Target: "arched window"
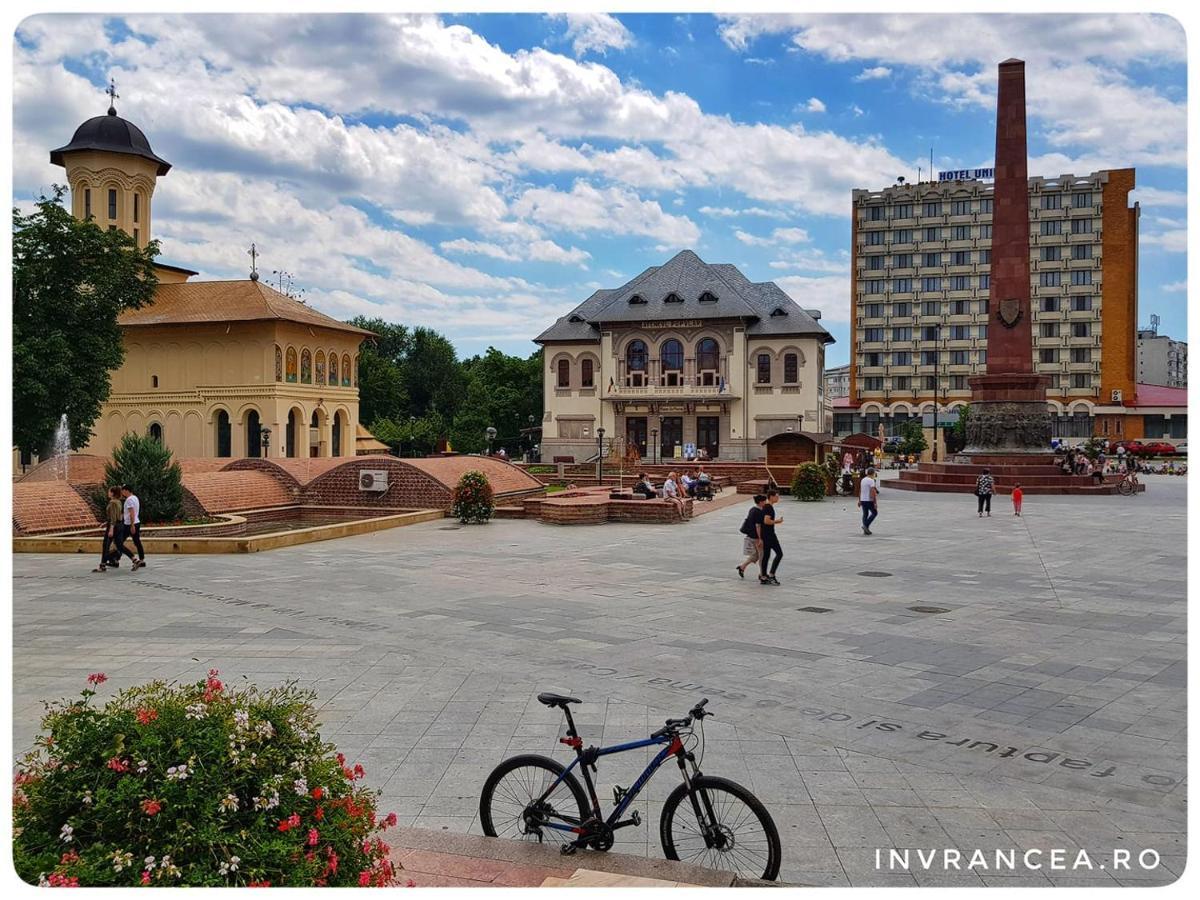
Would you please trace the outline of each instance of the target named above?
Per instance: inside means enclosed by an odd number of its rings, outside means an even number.
[[[581,362],[581,387],[586,388],[594,387],[594,375],[593,360],[589,358],[584,358]]]
[[[153,422],[149,427],[149,436],[153,439],[161,444],[163,441],[163,433],[161,423]]]
[[[796,353],[787,353],[784,357],[784,384],[794,385],[798,383],[798,358]]]
[[[300,361],[300,379],[301,383],[308,384],[312,384],[312,360],[310,351],[306,348],[302,350]]]
[[[151,379],[152,383],[152,388],[159,388],[159,377],[156,375],[152,375]]]
[[[330,351],[329,358],[329,385],[336,386],[339,384],[339,376],[338,357],[335,351]]]
[[[283,382],[283,356],[280,348],[277,344],[275,347],[275,382]]]
[[[640,340],[634,340],[628,345],[626,358],[627,366],[630,371],[645,371],[647,364],[647,348],[645,343]]]
[[[342,386],[351,386],[351,360],[349,354],[343,354],[342,359],[342,369],[341,382]]]
[[[569,388],[570,384],[570,362],[566,359],[560,359],[557,363],[557,388]]]
[[[678,371],[683,369],[684,353],[682,343],[676,339],[672,339],[667,341],[662,345],[661,354],[662,367],[664,371]]]
[[[229,414],[223,409],[217,412],[216,423],[216,457],[227,458],[231,456],[231,430]]]
[[[249,410],[246,415],[246,456],[252,458],[258,458],[262,456],[261,437],[261,425],[259,413],[255,410]]]
[[[699,371],[701,386],[716,386],[720,364],[720,349],[715,339],[711,338],[704,338],[697,344],[697,367]]]
[[[342,435],[345,424],[344,414],[339,410],[334,417],[332,428],[332,456],[337,457],[342,456]]]
[[[290,383],[297,382],[297,356],[295,348],[289,347],[287,350],[286,381]]]
[[[291,409],[288,414],[285,453],[288,458],[295,458],[297,455],[299,420],[296,414],[296,409]]]
[[[315,383],[318,385],[324,385],[326,382],[326,361],[324,351],[318,350],[315,362],[316,379]]]
[[[761,385],[771,384],[771,359],[769,354],[765,353],[760,353],[757,357],[757,383]]]

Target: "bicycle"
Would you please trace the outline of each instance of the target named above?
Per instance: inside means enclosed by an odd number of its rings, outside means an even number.
[[[1136,472],[1132,471],[1126,471],[1121,477],[1116,486],[1118,493],[1124,496],[1129,496],[1137,493],[1137,487],[1140,483],[1136,476]]]
[[[537,698],[544,706],[561,708],[566,719],[566,735],[558,740],[575,751],[575,759],[567,766],[547,756],[522,754],[503,761],[486,779],[480,799],[480,821],[486,836],[558,842],[562,854],[573,854],[580,849],[610,850],[618,829],[642,824],[636,809],[627,819],[620,818],[666,759],[676,758],[683,781],[667,798],[660,817],[660,838],[665,858],[733,871],[742,876],[774,880],[780,869],[781,847],[777,828],[766,808],[748,789],[730,780],[702,774],[700,766],[703,756],[703,719],[711,715],[703,698],[684,718],[670,719],[648,738],[607,747],[583,746],[568,705],[582,702],[577,698],[542,692]],[[662,748],[629,789],[614,786],[614,808],[605,819],[590,772],[598,774],[596,761],[601,757],[661,744]],[[578,767],[584,778],[587,795],[572,772]],[[700,723],[699,738],[691,744],[696,733],[692,722]],[[700,762],[692,748],[700,746]]]

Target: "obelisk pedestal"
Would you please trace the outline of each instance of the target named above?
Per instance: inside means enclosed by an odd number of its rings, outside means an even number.
[[[1044,454],[1050,451],[1051,423],[1046,397],[1048,378],[1034,372],[1033,357],[1029,241],[1030,237],[1027,162],[1024,61],[1010,59],[999,64],[999,74],[992,227],[991,276],[988,310],[986,374],[968,379],[972,392],[965,453],[969,455]]]

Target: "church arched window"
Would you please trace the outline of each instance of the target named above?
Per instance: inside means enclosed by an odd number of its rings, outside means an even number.
[[[349,354],[343,354],[342,359],[342,378],[341,385],[347,387],[351,386],[351,362]]]
[[[300,367],[300,379],[301,383],[308,384],[312,384],[312,359],[310,351],[305,347],[301,352]]]
[[[315,364],[316,378],[315,384],[323,386],[326,382],[326,360],[324,351],[318,350],[316,356]]]
[[[276,344],[275,349],[275,382],[283,382],[283,355],[280,347]]]
[[[297,380],[297,356],[295,348],[289,347],[287,353],[286,380],[290,383],[295,383]]]
[[[336,387],[339,383],[338,366],[338,357],[335,351],[330,351],[329,358],[329,384]]]

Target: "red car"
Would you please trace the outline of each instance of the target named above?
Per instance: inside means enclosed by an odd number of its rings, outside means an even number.
[[[1174,456],[1176,452],[1175,446],[1167,442],[1159,441],[1152,441],[1143,445],[1142,454],[1149,456]]]
[[[1113,443],[1110,448],[1110,454],[1116,454],[1118,447],[1124,447],[1126,452],[1141,455],[1145,455],[1145,446],[1141,441],[1133,440],[1126,440]]]

